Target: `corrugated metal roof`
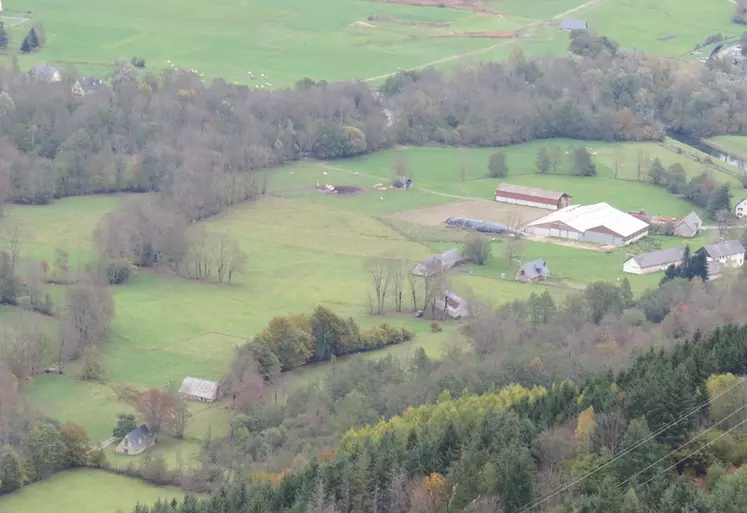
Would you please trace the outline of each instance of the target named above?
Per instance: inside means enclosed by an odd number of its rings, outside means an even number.
[[[745,253],[745,249],[739,240],[731,240],[729,241],[722,241],[705,246],[698,251],[705,251],[706,255],[712,258],[720,258],[735,255],[741,253]]]
[[[561,21],[561,29],[566,30],[583,30],[587,29],[588,25],[587,26],[587,21],[575,19],[566,18]]]
[[[681,248],[673,248],[652,252],[640,254],[632,257],[641,268],[646,268],[664,265],[670,265],[681,261],[683,256],[684,248],[680,247]]]
[[[216,398],[218,383],[216,382],[188,376],[184,378],[183,382],[179,390],[180,393],[187,395],[211,400]]]
[[[510,184],[501,183],[495,192],[504,192],[508,193],[528,195],[551,200],[557,201],[566,193],[547,190]]]
[[[649,226],[648,224],[627,213],[618,210],[603,202],[596,204],[583,206],[579,205],[571,205],[532,222],[526,226],[533,226],[542,225],[554,222],[561,222],[580,232],[584,233],[589,229],[601,226],[623,237],[627,237]]]

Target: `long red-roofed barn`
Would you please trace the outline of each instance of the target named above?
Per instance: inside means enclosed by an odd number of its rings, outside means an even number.
[[[525,206],[550,210],[558,210],[566,207],[572,204],[574,198],[569,194],[565,193],[510,184],[500,184],[495,193],[495,201]]]
[[[632,243],[648,235],[650,226],[645,222],[631,215],[616,209],[604,202],[591,205],[573,205],[549,214],[528,224],[522,231],[538,236],[563,238],[606,245],[624,246]]]

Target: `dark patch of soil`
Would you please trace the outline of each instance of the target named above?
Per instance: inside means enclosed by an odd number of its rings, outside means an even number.
[[[349,185],[334,185],[335,191],[337,194],[344,195],[353,195],[361,193],[365,191],[360,187]]]

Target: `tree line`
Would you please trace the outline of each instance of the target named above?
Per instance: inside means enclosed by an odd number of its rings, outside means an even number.
[[[160,193],[163,201],[190,220],[210,216],[235,203],[267,193],[270,167],[305,157],[341,158],[384,149],[396,143],[417,145],[502,146],[543,138],[562,137],[611,141],[661,139],[665,128],[690,137],[743,132],[747,123],[742,76],[728,68],[704,67],[692,72],[681,64],[636,52],[581,50],[581,56],[528,58],[517,50],[507,62],[471,65],[446,73],[431,69],[403,72],[390,77],[377,93],[362,83],[327,84],[302,80],[295,89],[265,91],[215,80],[206,85],[198,75],[182,70],[138,71],[129,61],[116,61],[108,86],[81,97],[70,98],[67,79],[59,83],[17,81],[18,69],[0,69],[0,157],[0,199],[38,205],[63,196],[119,191]]]
[[[457,399],[444,390],[435,401],[347,433],[336,448],[280,474],[257,473],[249,480],[221,486],[210,498],[186,497],[183,501],[136,507],[135,513],[231,513],[271,511],[338,512],[520,512],[531,506],[543,511],[634,513],[695,511],[705,513],[738,512],[747,476],[745,469],[729,475],[725,468],[747,462],[743,385],[735,376],[747,373],[747,327],[725,326],[705,338],[698,336],[667,351],[652,350],[637,357],[626,371],[595,373],[578,382],[562,381],[551,387],[528,389],[516,385],[477,396],[463,391]],[[701,475],[706,483],[706,491],[692,477]],[[709,407],[694,409],[701,402]]]

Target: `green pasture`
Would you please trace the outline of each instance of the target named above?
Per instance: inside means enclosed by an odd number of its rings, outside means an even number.
[[[44,24],[48,39],[46,47],[38,54],[21,58],[21,66],[27,67],[37,62],[49,62],[59,66],[74,65],[84,72],[107,73],[116,58],[143,57],[149,69],[160,69],[169,65],[198,70],[206,76],[271,87],[290,85],[303,76],[331,81],[369,78],[491,46],[496,40],[452,37],[442,37],[460,32],[494,30],[513,30],[532,22],[521,16],[492,16],[469,11],[404,6],[351,0],[324,0],[321,4],[302,0],[233,0],[209,5],[195,0],[152,2],[142,0],[126,3],[101,3],[94,0],[80,0],[64,5],[52,0],[32,0],[22,5],[6,4],[6,16],[28,16],[18,11],[31,11],[33,19]],[[420,22],[451,23],[447,28],[373,21],[367,21],[370,15]],[[23,24],[13,34],[19,46],[25,29]],[[249,71],[255,74],[257,80],[249,80]]]
[[[640,49],[651,53],[674,57],[678,57],[693,49],[696,44],[701,43],[709,36],[718,33],[729,35],[739,34],[744,30],[730,20],[735,6],[728,1],[700,2],[673,0],[613,0],[600,2],[589,6],[580,13],[573,13],[573,17],[588,20],[590,28],[619,42],[622,47],[629,49]]]
[[[318,304],[326,305],[345,317],[352,317],[364,328],[383,322],[415,330],[416,338],[407,344],[340,359],[339,364],[389,354],[405,357],[421,346],[430,356],[439,357],[445,345],[461,341],[456,324],[446,324],[443,333],[430,333],[430,321],[417,319],[408,313],[369,317],[365,300],[370,287],[365,267],[371,257],[397,257],[414,262],[460,244],[465,232],[402,223],[397,214],[413,209],[443,205],[469,198],[491,198],[499,180],[485,178],[488,158],[494,149],[407,148],[354,159],[326,162],[304,161],[270,171],[270,194],[256,202],[240,205],[201,223],[209,229],[229,233],[247,254],[246,269],[230,284],[199,282],[142,269],[126,284],[113,288],[116,314],[110,330],[110,342],[101,348],[108,380],[105,384],[77,381],[78,364],[68,365],[65,376],[41,376],[25,390],[33,403],[50,416],[84,425],[94,441],[108,439],[117,414],[129,408],[117,401],[113,387],[124,384],[140,387],[160,387],[189,375],[216,380],[222,378],[235,347],[254,336],[274,316],[311,311]],[[624,248],[611,254],[527,241],[521,259],[546,258],[556,279],[544,285],[526,285],[512,281],[517,263],[507,264],[503,242],[495,241],[493,259],[484,267],[468,265],[449,274],[450,287],[459,294],[501,304],[546,289],[559,301],[569,292],[597,280],[613,281],[628,277],[636,293],[656,285],[658,276],[626,276],[620,271],[627,252],[641,252],[647,248]],[[667,163],[682,160],[690,175],[698,172],[697,166],[683,156],[656,145],[630,144],[610,145],[588,143],[600,172],[598,177],[584,178],[567,175],[567,168],[546,176],[534,174],[535,153],[548,141],[505,148],[511,174],[503,181],[569,191],[579,204],[606,200],[621,209],[643,209],[669,215],[687,214],[693,207],[659,187],[612,178],[612,159],[634,158],[642,149]],[[51,258],[57,246],[70,251],[82,267],[92,256],[90,235],[101,218],[118,205],[122,198],[108,196],[63,199],[48,206],[10,206],[0,222],[0,229],[17,222],[28,231],[27,252],[37,257]],[[220,406],[195,405],[186,441],[165,440],[157,450],[172,462],[189,458],[209,428],[213,433],[226,429],[230,414]],[[416,185],[413,190],[375,190],[374,185],[392,180],[394,158],[405,157]],[[287,382],[305,383],[323,376],[328,366],[321,365],[295,371]],[[321,194],[315,184],[353,185],[362,189],[355,195]],[[466,162],[465,182],[461,181],[459,167]],[[662,246],[686,241],[665,239]],[[56,296],[63,297],[64,287],[55,287]],[[565,148],[572,141],[552,141]],[[0,311],[3,318],[17,311]],[[112,454],[119,465],[127,462]]]
[[[54,475],[38,483],[33,484],[11,494],[0,496],[0,511],[11,513],[112,513],[116,511],[131,511],[138,503],[151,505],[159,499],[170,501],[173,497],[181,498],[185,493],[181,490],[169,487],[159,487],[137,479],[113,474],[102,470],[84,469],[77,469]]]
[[[311,182],[329,183],[333,180],[369,188],[369,193],[351,198],[333,198],[337,205],[349,203],[357,210],[368,211],[370,207],[379,213],[392,213],[400,210],[420,208],[458,200],[465,197],[492,198],[497,185],[502,182],[563,191],[573,194],[575,203],[585,204],[605,201],[622,210],[644,210],[661,215],[682,216],[693,210],[694,206],[663,189],[646,182],[648,168],[653,158],[659,158],[665,167],[677,162],[682,164],[690,178],[707,171],[718,183],[730,183],[734,192],[743,188],[735,176],[701,163],[655,143],[606,143],[565,140],[547,140],[501,148],[456,149],[452,148],[413,148],[377,153],[359,158],[333,162],[326,166],[311,162],[298,164],[299,171],[293,175],[283,169],[273,180],[279,194],[288,194],[298,199],[329,203],[334,200],[305,186]],[[589,148],[597,167],[597,177],[575,177],[566,161],[557,168],[557,174],[539,175],[536,169],[536,155],[540,149],[552,145],[561,147],[565,158],[569,145],[584,145]],[[382,194],[370,189],[375,183],[389,183],[394,175],[394,161],[406,160],[416,186],[410,191],[388,191]],[[510,175],[502,179],[487,178],[489,157],[498,150],[506,155]],[[636,181],[639,157],[643,163],[640,182]],[[617,161],[618,179],[614,179],[614,169]],[[462,182],[461,167],[467,168]]]
[[[740,159],[747,161],[747,136],[742,136],[729,135],[725,136],[718,136],[710,138],[703,142],[716,149]]]

